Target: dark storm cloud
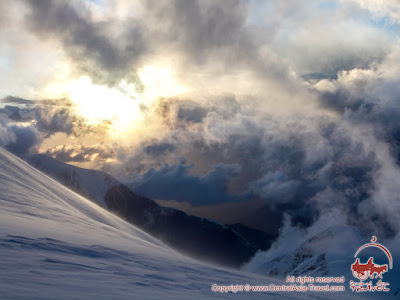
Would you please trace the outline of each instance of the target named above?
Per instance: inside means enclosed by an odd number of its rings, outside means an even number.
[[[8,122],[9,124],[9,118],[4,113],[0,112],[0,146],[2,147],[6,146],[10,143],[14,143],[16,141],[16,137],[15,135],[9,127]]]
[[[176,102],[172,101],[172,103],[176,105],[177,112],[175,121],[181,124],[186,122],[191,123],[202,123],[206,117],[209,112],[215,112],[220,116],[224,118],[230,118],[236,114],[240,112],[240,105],[233,94],[226,96],[218,97],[214,100],[218,103],[214,104],[211,103],[207,104],[202,104],[198,102],[191,100],[179,100]]]
[[[144,152],[149,155],[154,156],[158,156],[162,155],[167,152],[171,152],[175,150],[175,145],[171,143],[160,143],[156,144],[152,144],[145,146],[144,147]]]
[[[247,18],[247,5],[246,1],[238,0],[233,0],[228,2],[204,1],[186,1],[182,0],[166,1],[160,1],[150,0],[146,2],[149,13],[160,22],[163,26],[158,33],[165,39],[178,42],[187,54],[191,55],[191,58],[199,62],[203,62],[209,59],[209,55],[214,51],[235,45],[239,48],[243,47],[245,43],[249,42],[245,35],[245,30],[244,26]],[[237,49],[230,49],[232,54],[235,54]]]
[[[21,110],[20,108],[16,106],[7,105],[3,108],[0,108],[0,113],[4,114],[8,118],[11,120],[15,121],[19,121],[28,120],[21,116]]]
[[[20,99],[16,104],[31,104],[26,107],[7,105],[3,108],[0,108],[0,113],[4,113],[11,120],[17,122],[27,122],[34,121],[37,129],[47,137],[57,132],[63,132],[67,134],[73,133],[73,122],[79,122],[78,118],[72,113],[70,111],[68,107],[64,107],[62,104],[58,106],[54,105],[43,105],[42,101],[40,103],[31,101],[26,103],[23,101],[28,101],[30,100]],[[10,103],[16,103],[15,101]]]
[[[251,70],[263,78],[277,82],[292,82],[289,75],[290,71],[282,59],[268,51],[267,47],[263,47],[265,32],[259,35],[255,29],[249,25],[250,2],[244,0],[218,1],[202,1],[198,0],[192,1],[177,0],[171,1],[156,1],[150,0],[146,2],[148,15],[154,23],[158,22],[164,24],[155,28],[152,34],[157,42],[161,40],[161,44],[174,48],[184,55],[183,70],[189,66],[210,64],[214,67],[221,68],[218,72],[235,72],[239,69]]]
[[[39,145],[40,139],[39,135],[36,129],[32,127],[23,127],[14,125],[9,127],[9,128],[14,135],[16,140],[9,142],[5,147],[7,150],[21,157],[26,157],[35,152],[36,150],[35,148]]]
[[[21,157],[25,157],[36,151],[36,149],[39,145],[40,140],[40,136],[38,132],[34,126],[23,126],[19,125],[9,118],[7,114],[5,114],[3,108],[0,112],[0,146],[4,147],[8,150],[17,155]],[[16,113],[14,111],[11,115]]]
[[[201,123],[205,116],[206,116],[207,110],[203,108],[198,106],[198,104],[192,101],[185,101],[179,104],[179,106],[178,119],[183,121],[197,123]]]
[[[193,167],[182,162],[176,165],[165,165],[157,170],[151,168],[139,178],[134,181],[131,185],[137,193],[142,194],[155,199],[173,200],[192,203],[194,205],[204,205],[237,200],[237,197],[228,195],[226,188],[226,184],[230,179],[238,174],[238,167],[234,165],[218,165],[214,166],[213,170],[201,177],[190,174],[190,169]]]
[[[65,108],[58,108],[49,110],[47,107],[39,106],[35,109],[37,125],[36,125],[39,131],[47,133],[47,137],[57,132],[63,132],[67,134],[73,133],[74,127],[77,126],[72,123],[75,121],[77,121],[74,115],[70,113],[69,109]]]
[[[39,133],[33,124],[27,125],[26,124],[22,125],[14,121],[21,121],[21,116],[18,108],[13,106],[7,106],[4,108],[0,109],[0,146],[4,147],[11,152],[23,158],[28,156],[36,151],[39,144],[41,140]]]
[[[60,41],[65,50],[81,72],[82,71],[88,73],[95,81],[112,85],[116,84],[123,79],[133,82],[139,83],[135,70],[136,60],[143,52],[145,48],[144,40],[139,25],[134,20],[130,20],[118,36],[113,35],[109,29],[110,24],[106,22],[94,22],[89,11],[82,7],[78,11],[71,1],[57,1],[45,0],[43,1],[28,1],[30,10],[26,17],[26,25],[28,29],[40,36],[46,38],[54,38]]]

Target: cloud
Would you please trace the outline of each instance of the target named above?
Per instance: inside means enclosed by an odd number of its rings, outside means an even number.
[[[14,133],[7,127],[8,119],[4,114],[0,113],[0,146],[3,147],[9,144],[9,143],[13,143],[16,141],[16,137]]]
[[[237,197],[228,195],[226,187],[228,181],[238,173],[238,167],[234,165],[216,165],[212,171],[201,177],[195,176],[190,174],[191,166],[181,163],[173,166],[165,165],[158,170],[150,169],[139,178],[130,184],[137,193],[145,195],[155,199],[173,200],[190,202],[194,205],[202,205],[211,204],[217,202],[235,201]]]
[[[253,193],[262,197],[268,194],[268,198],[271,204],[275,201],[284,203],[285,199],[292,199],[295,194],[300,183],[295,180],[288,180],[285,175],[281,172],[272,172],[267,174],[263,177],[254,183],[252,189]]]
[[[247,2],[240,0],[234,0],[230,2],[228,7],[225,3],[210,1],[184,1],[180,0],[168,1],[146,1],[146,8],[150,18],[155,18],[164,25],[156,28],[155,34],[163,39],[162,42],[174,41],[181,50],[193,60],[199,63],[203,63],[215,54],[220,53],[229,46],[229,51],[234,55],[239,53],[245,49],[250,49],[248,43],[250,42],[245,34],[246,32],[245,24],[247,16]],[[237,48],[231,48],[235,44]]]
[[[75,107],[69,99],[59,99],[33,100],[15,97],[9,97],[0,99],[1,103],[7,103],[4,107],[0,108],[0,112],[7,116],[8,120],[13,122],[30,123],[41,133],[41,139],[46,139],[57,133],[63,133],[77,137],[95,133],[100,136],[104,135],[105,128],[110,124],[107,121],[96,124],[90,124],[81,116],[76,114]]]
[[[342,109],[343,116],[336,115],[316,114],[285,117],[259,113],[257,107],[249,107],[237,101],[215,101],[208,103],[175,99],[161,101],[163,110],[156,109],[150,120],[163,124],[157,138],[150,136],[128,153],[123,149],[116,150],[116,157],[123,161],[123,165],[109,165],[105,170],[121,176],[135,191],[152,198],[187,202],[194,206],[205,205],[215,205],[230,201],[262,199],[266,205],[280,213],[285,212],[291,215],[293,222],[297,224],[308,225],[318,218],[321,213],[339,207],[350,223],[358,219],[363,220],[365,214],[359,209],[367,203],[377,188],[376,176],[381,168],[381,159],[378,154],[382,150],[370,146],[378,142],[377,138],[367,125],[354,126]],[[201,115],[194,123],[192,113],[188,114],[191,118],[184,118],[179,113],[188,107],[193,111],[201,111]],[[222,166],[237,166],[234,173],[230,168],[216,172]],[[357,226],[373,228],[373,222],[366,226],[360,221]],[[186,159],[186,163],[178,162],[182,156]]]
[[[154,143],[156,144],[151,144],[143,147],[146,154],[153,156],[160,156],[167,152],[171,152],[175,150],[175,145],[171,143]]]
[[[332,79],[332,84],[339,86],[342,94],[336,97],[343,102],[326,105],[325,92],[317,91],[324,109],[331,110],[333,114],[315,112],[299,116],[290,115],[290,118],[260,113],[257,107],[249,107],[245,103],[236,101],[215,101],[207,103],[175,99],[162,101],[168,112],[156,110],[156,114],[151,117],[153,122],[160,119],[164,129],[157,139],[151,138],[137,146],[130,156],[124,156],[124,168],[139,179],[131,181],[129,174],[123,177],[137,191],[147,196],[162,200],[172,200],[188,202],[195,206],[217,204],[229,201],[248,199],[261,199],[270,207],[280,213],[285,212],[291,216],[294,223],[300,225],[309,225],[321,215],[333,209],[340,209],[348,223],[355,225],[366,231],[386,229],[387,234],[399,227],[394,223],[385,221],[387,214],[395,218],[393,214],[379,206],[379,201],[396,201],[377,196],[382,187],[386,172],[393,174],[398,171],[391,161],[391,144],[393,140],[384,138],[380,133],[391,132],[394,124],[376,110],[363,109],[364,101],[359,96],[363,93],[372,95],[367,83],[374,78],[367,70],[360,71],[356,69],[339,74],[337,81]],[[218,173],[220,177],[214,176],[215,166],[234,165],[239,166],[234,175]],[[180,116],[181,107],[201,112],[201,117],[194,122]],[[187,164],[175,164],[180,157],[187,159]],[[361,101],[359,105],[354,105],[353,98]],[[209,191],[219,196],[210,197]],[[387,207],[397,207],[394,203]]]
[[[231,1],[229,7],[224,3],[209,1],[152,1],[148,0],[137,6],[134,13],[121,17],[111,13],[96,14],[96,10],[82,1],[40,1],[28,1],[24,22],[29,33],[44,40],[49,40],[61,46],[67,56],[76,68],[76,74],[88,74],[94,82],[118,87],[121,82],[133,82],[139,91],[143,87],[138,76],[138,70],[150,62],[166,60],[162,58],[166,53],[176,58],[176,69],[184,76],[191,74],[186,80],[190,81],[197,80],[198,68],[206,68],[217,77],[223,69],[233,73],[249,67],[255,73],[268,78],[276,84],[283,80],[291,81],[286,63],[266,47],[260,51],[258,36],[254,36],[248,24],[249,2],[240,0]]]
[[[57,132],[64,132],[70,135],[73,131],[73,122],[77,122],[80,120],[73,114],[72,114],[69,107],[63,105],[62,101],[56,105],[52,105],[51,102],[36,102],[20,98],[16,102],[14,98],[12,102],[7,97],[5,103],[11,103],[17,105],[7,105],[0,109],[0,112],[6,114],[9,119],[16,122],[35,122],[35,127],[39,131],[47,136],[49,136]],[[19,106],[21,104],[29,104],[25,107]]]
[[[52,100],[31,100],[15,97],[6,97],[0,100],[0,101],[6,105],[0,109],[1,142],[0,145],[6,148],[10,151],[24,158],[39,151],[39,148],[43,141],[50,138],[57,133],[62,133],[66,136],[79,137],[94,133],[95,131],[100,141],[104,131],[103,124],[92,125],[87,123],[80,117],[75,114],[74,109],[70,101],[66,99]],[[69,162],[73,161],[77,162],[92,161],[96,158],[102,161],[113,158],[113,152],[108,147],[97,145],[88,146],[80,145],[64,145],[47,149],[46,153],[63,161]]]
[[[25,104],[29,105],[33,103],[33,101],[31,100],[24,99],[19,97],[7,96],[0,100],[1,103],[6,103],[21,104]]]
[[[182,121],[197,123],[201,123],[204,118],[206,115],[207,111],[203,108],[199,106],[194,102],[190,101],[183,101],[179,106],[178,119]]]
[[[344,225],[346,223],[340,210],[336,210],[326,213],[311,226],[307,228],[302,228],[294,227],[291,223],[290,218],[286,215],[278,238],[267,251],[257,253],[248,264],[242,268],[246,270],[272,276],[284,276],[288,274],[296,274],[300,275],[311,272],[315,275],[327,273],[333,276],[351,276],[350,268],[347,267],[352,263],[354,252],[363,242],[368,241],[369,237],[363,237],[358,229],[350,226]],[[335,264],[330,263],[335,260]]]
[[[349,2],[353,2],[358,5],[362,8],[368,10],[377,18],[382,18],[389,17],[392,22],[400,23],[400,5],[398,1],[394,0],[381,1],[377,0],[346,0]]]
[[[36,129],[32,126],[20,126],[12,123],[10,119],[4,113],[0,112],[0,146],[5,148],[13,153],[22,157],[25,157],[36,151],[36,149],[40,141],[39,135]]]
[[[28,1],[29,9],[25,19],[26,25],[29,30],[39,36],[46,39],[55,39],[60,42],[65,51],[72,60],[79,72],[88,73],[95,82],[104,83],[110,85],[117,85],[122,79],[140,84],[135,69],[136,61],[142,54],[146,47],[144,41],[140,27],[132,18],[121,30],[118,35],[112,34],[108,21],[95,21],[91,11],[81,3],[78,10],[74,3],[69,1],[46,1]]]
[[[30,127],[12,126],[11,125],[10,129],[15,136],[15,140],[8,143],[5,148],[11,152],[21,157],[25,157],[35,151],[34,149],[39,143],[40,139],[38,133],[35,128]]]
[[[56,159],[67,163],[76,162],[85,162],[97,160],[105,160],[114,158],[114,154],[112,150],[108,147],[100,145],[94,145],[89,147],[81,145],[63,145],[61,146],[57,146],[46,150],[45,154],[52,157]]]

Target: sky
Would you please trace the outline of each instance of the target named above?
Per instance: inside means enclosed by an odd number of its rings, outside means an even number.
[[[308,226],[338,210],[342,220],[363,230],[389,236],[398,235],[400,224],[400,122],[400,67],[400,2],[396,0],[263,1],[257,0],[201,1],[189,0],[156,1],[84,0],[60,1],[6,1],[0,3],[0,145],[23,158],[38,153],[46,154],[64,162],[108,172],[140,194],[153,198],[163,204],[229,223],[241,220],[259,229],[277,231],[287,215],[295,226]]]

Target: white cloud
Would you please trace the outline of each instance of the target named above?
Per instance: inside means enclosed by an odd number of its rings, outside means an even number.
[[[341,0],[344,2],[354,2],[364,9],[368,10],[377,18],[383,18],[388,17],[394,22],[400,23],[400,2],[397,0]]]

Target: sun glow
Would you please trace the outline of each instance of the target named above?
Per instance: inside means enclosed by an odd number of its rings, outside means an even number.
[[[104,121],[110,121],[115,128],[122,129],[131,126],[133,122],[140,120],[141,116],[139,105],[135,99],[136,95],[129,93],[126,89],[110,88],[106,86],[93,84],[89,78],[84,77],[68,83],[66,91],[71,100],[76,106],[76,112],[86,118],[89,123],[98,123]]]
[[[137,128],[144,119],[144,114],[141,109],[141,105],[150,106],[154,100],[160,97],[170,97],[187,91],[177,81],[170,67],[155,65],[149,65],[140,69],[138,73],[141,81],[144,87],[144,91],[139,93],[135,85],[122,80],[118,86],[114,87],[110,87],[93,83],[91,79],[87,76],[71,79],[68,66],[64,66],[65,71],[61,73],[55,81],[45,87],[41,93],[37,93],[38,96],[50,98],[61,98],[65,97],[71,100],[76,113],[84,118],[89,124],[97,124],[108,121],[114,134],[118,134],[123,133],[133,128]]]
[[[145,89],[144,96],[148,99],[154,99],[160,97],[169,97],[186,92],[186,89],[178,83],[175,75],[170,67],[152,65],[148,65],[143,68],[139,71],[139,75],[140,79],[144,85]]]

